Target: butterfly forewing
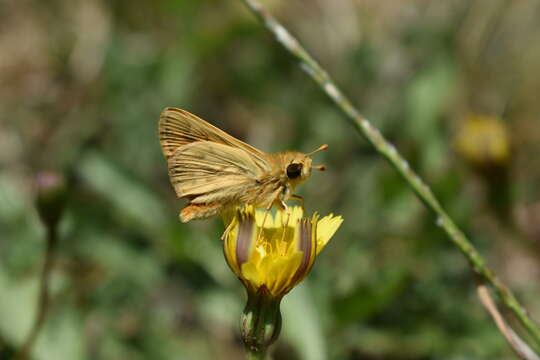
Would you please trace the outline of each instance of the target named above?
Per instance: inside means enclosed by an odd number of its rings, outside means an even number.
[[[261,151],[231,136],[214,126],[194,115],[182,109],[172,107],[168,107],[161,113],[159,126],[160,136],[160,141],[164,155],[168,159],[172,156],[179,147],[195,142],[202,141],[208,141],[222,144],[242,149],[248,153],[263,171],[267,171],[269,166],[266,159],[268,155]]]
[[[241,188],[256,183],[256,179],[262,173],[251,157],[244,150],[221,144],[207,141],[200,141],[180,147],[169,161],[169,173],[171,181],[179,197],[188,197],[193,198],[192,202],[205,202],[197,198],[207,193],[212,193],[212,199],[224,201],[231,197],[232,188],[241,192]]]
[[[199,118],[183,110],[175,108],[166,108],[162,113],[160,119],[160,140],[163,152],[168,161],[169,169],[169,177],[178,197],[183,197],[189,200],[188,206],[183,209],[180,216],[183,221],[194,219],[210,217],[222,212],[226,208],[231,205],[248,202],[255,199],[256,194],[264,194],[264,185],[258,181],[273,168],[272,161],[273,157],[258,150],[249,145],[238,140]]]

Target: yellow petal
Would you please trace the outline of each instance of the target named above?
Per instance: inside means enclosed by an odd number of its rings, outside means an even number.
[[[317,222],[317,256],[320,252],[339,228],[343,221],[343,218],[340,216],[333,216],[333,214],[329,214]]]
[[[238,232],[238,224],[237,217],[229,218],[229,222],[236,222],[232,226],[231,232],[229,232],[224,240],[224,248],[225,258],[229,266],[234,273],[240,276],[240,270],[236,256],[236,247],[237,243],[236,243]],[[226,220],[227,227],[228,224]]]
[[[268,276],[266,280],[267,287],[274,296],[284,295],[285,290],[292,288],[295,284],[290,284],[301,262],[302,256],[302,252],[295,252],[289,256],[278,258],[274,258],[267,262],[264,271]]]

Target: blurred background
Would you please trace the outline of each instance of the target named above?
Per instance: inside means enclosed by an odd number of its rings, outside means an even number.
[[[274,348],[277,359],[508,359],[514,356],[475,296],[474,280],[463,256],[452,246],[397,173],[344,121],[342,114],[238,1],[197,0],[117,1],[90,0],[0,1],[0,359],[7,359],[20,346],[33,321],[45,245],[45,231],[36,213],[34,179],[41,170],[55,170],[69,178],[69,202],[60,223],[60,238],[51,283],[52,298],[48,318],[34,348],[32,359],[243,359],[238,319],[245,302],[244,290],[224,263],[219,237],[224,229],[219,219],[181,224],[177,215],[184,202],[175,198],[158,142],[157,125],[160,111],[166,106],[182,107],[267,152],[292,149],[308,152],[327,142],[331,149],[315,156],[315,163],[325,163],[329,171],[315,174],[299,190],[308,211],[341,214],[346,220],[305,281],[283,299],[283,334]],[[517,294],[534,318],[540,319],[540,103],[540,1],[530,0],[415,0],[399,2],[391,0],[267,0],[262,2],[303,42],[361,110],[393,142],[431,186],[453,218],[466,231],[494,270]]]

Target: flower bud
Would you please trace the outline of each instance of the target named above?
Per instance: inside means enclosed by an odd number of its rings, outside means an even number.
[[[36,205],[39,216],[45,225],[50,229],[56,227],[64,209],[67,198],[67,185],[64,176],[59,173],[47,171],[39,173],[36,177],[35,182],[36,191],[37,195],[36,200]]]

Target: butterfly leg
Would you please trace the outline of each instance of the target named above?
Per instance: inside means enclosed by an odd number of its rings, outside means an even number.
[[[282,240],[281,238],[282,243],[284,243],[286,234],[289,228],[288,228],[291,215],[291,213],[290,209],[287,205],[283,200],[280,200],[280,204],[284,211],[286,215],[286,221],[284,222],[282,222],[283,226]]]
[[[265,223],[268,215],[271,209],[272,205],[271,203],[270,205],[265,208],[265,212],[262,223],[261,228],[264,228]]]
[[[304,210],[304,198],[298,195],[294,194],[292,194],[290,198],[291,200],[295,200],[300,202],[300,205],[303,210]]]
[[[282,187],[275,192],[275,195],[273,201],[269,203],[265,209],[265,213],[263,219],[262,224],[260,227],[259,233],[257,237],[257,241],[259,241],[261,237],[265,224],[266,220],[271,209],[274,204],[277,206],[283,207],[283,205],[285,209],[287,208],[286,204],[281,200],[279,200],[282,192]]]
[[[265,213],[263,219],[262,224],[259,230],[259,232],[257,236],[257,241],[259,241],[261,237],[264,227],[267,217],[270,211],[273,204],[274,203],[270,203],[265,209]]]
[[[288,219],[290,218],[291,212],[289,208],[286,203],[282,200],[280,200],[280,204],[282,208],[285,212],[287,216],[287,220],[286,225],[288,224]]]
[[[220,239],[223,241],[224,241],[228,234],[231,230],[232,228],[233,222],[231,221],[224,231]]]

